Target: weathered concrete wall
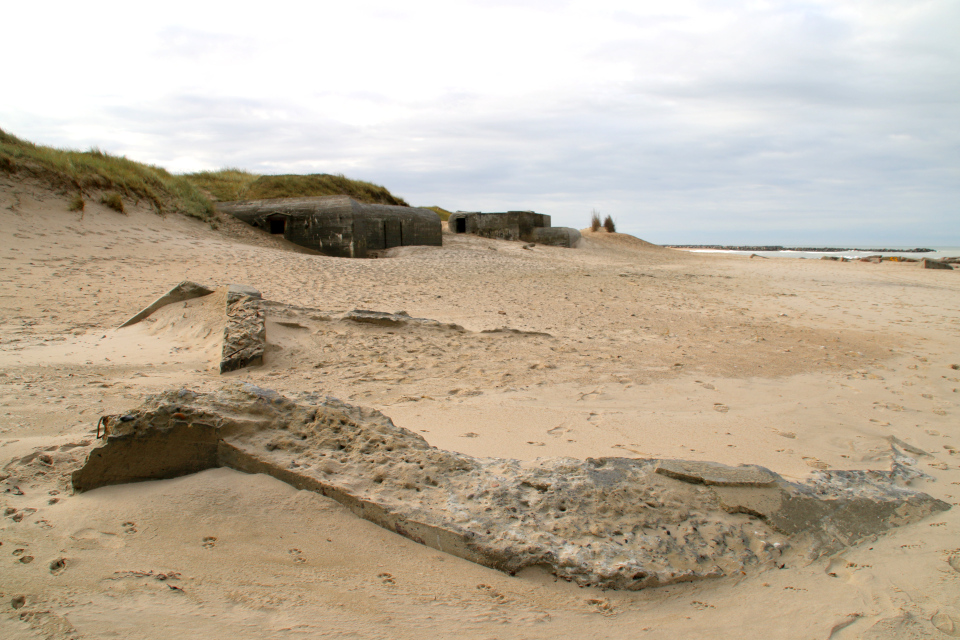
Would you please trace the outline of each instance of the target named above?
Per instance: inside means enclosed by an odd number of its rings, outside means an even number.
[[[897,485],[923,474],[908,466],[915,462],[896,451],[892,471],[821,471],[804,484],[793,483],[764,468],[693,461],[613,458],[587,459],[557,458],[528,461],[472,457],[431,447],[420,435],[396,426],[380,412],[309,394],[296,403],[272,391],[243,383],[208,395],[180,389],[152,397],[138,410],[109,418],[105,440],[73,475],[74,489],[84,491],[105,485],[181,475],[216,466],[268,474],[301,489],[313,490],[341,502],[357,515],[425,545],[504,571],[515,572],[529,566],[546,565],[560,578],[603,588],[633,589],[740,574],[751,567],[778,567],[783,553],[796,544],[812,558],[950,508],[947,503]]]
[[[557,246],[576,247],[581,238],[579,231],[571,228],[552,228],[550,215],[524,211],[512,211],[503,213],[458,212],[448,218],[448,229],[454,233],[465,233],[503,240],[531,242]]]
[[[551,219],[549,215],[526,211],[511,211],[502,213],[459,212],[452,214],[448,220],[448,229],[455,233],[468,233],[485,237],[515,241],[523,241],[530,242],[534,241],[534,229],[542,227],[550,227]],[[461,231],[456,222],[460,219],[465,220],[465,228]]]
[[[228,291],[227,304],[225,311],[227,317],[221,353],[220,374],[251,366],[263,365],[263,356],[266,344],[266,336],[265,315],[260,305],[261,293],[251,287],[232,285]]]
[[[346,196],[331,196],[312,198],[295,198],[219,203],[216,208],[263,230],[271,231],[271,220],[285,219],[283,235],[287,240],[332,256],[366,258],[370,253],[398,246],[421,245],[441,246],[442,242],[442,227],[438,214],[426,209],[388,205],[360,203]]]
[[[534,242],[547,245],[574,248],[578,246],[582,238],[580,232],[574,228],[561,227],[551,228],[540,228],[534,229],[533,238]]]

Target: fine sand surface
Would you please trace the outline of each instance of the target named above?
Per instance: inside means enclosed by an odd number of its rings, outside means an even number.
[[[598,638],[960,638],[960,509],[954,509],[813,562],[797,550],[784,568],[633,593],[581,589],[532,568],[514,577],[435,551],[357,518],[336,502],[264,477],[220,469],[170,480],[109,487],[74,496],[57,465],[68,466],[75,444],[93,441],[99,416],[136,408],[148,394],[179,386],[212,391],[228,380],[243,380],[284,393],[315,391],[378,409],[438,447],[472,454],[533,460],[539,457],[661,457],[763,465],[795,481],[816,469],[889,469],[891,436],[917,450],[915,467],[932,478],[911,486],[956,506],[960,500],[960,271],[923,270],[914,265],[754,259],[662,249],[626,235],[584,232],[583,247],[573,250],[444,234],[444,247],[400,247],[384,260],[355,260],[321,257],[228,219],[216,231],[199,222],[132,207],[123,215],[89,202],[83,214],[67,212],[67,198],[3,175],[0,182],[0,471],[9,460],[40,452],[30,483],[0,482],[0,637],[7,638]],[[264,366],[218,374],[222,301],[211,296],[165,307],[142,323],[118,331],[121,323],[183,279],[210,285],[241,283],[258,288],[267,299],[318,310],[292,322],[269,322]],[[397,312],[463,326],[464,332],[351,325],[326,318],[355,309]]]

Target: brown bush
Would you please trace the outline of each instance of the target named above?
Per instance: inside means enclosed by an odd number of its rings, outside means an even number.
[[[598,231],[601,226],[601,220],[599,212],[595,210],[592,211],[590,225],[591,230],[595,232]]]
[[[607,215],[603,222],[603,226],[607,232],[614,233],[616,230],[614,221],[610,215]]]

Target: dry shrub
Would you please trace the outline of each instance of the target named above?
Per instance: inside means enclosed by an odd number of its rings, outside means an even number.
[[[102,195],[100,202],[106,206],[118,212],[123,213],[125,212],[123,202],[119,193],[114,192],[110,192]]]
[[[601,226],[601,220],[599,212],[597,210],[593,210],[591,216],[590,226],[591,230],[595,232],[599,230]]]
[[[614,233],[616,230],[614,221],[610,215],[607,215],[603,222],[603,226],[607,232]]]
[[[77,191],[71,199],[68,207],[68,211],[76,211],[83,212],[85,208],[85,202],[81,193]]]

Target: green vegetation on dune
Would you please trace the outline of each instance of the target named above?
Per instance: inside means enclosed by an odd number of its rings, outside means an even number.
[[[122,196],[134,201],[147,200],[159,212],[178,212],[203,220],[212,221],[215,215],[212,203],[184,176],[173,175],[162,168],[133,161],[121,156],[114,156],[97,149],[84,152],[58,149],[34,144],[20,139],[0,129],[0,171],[25,174],[66,192],[74,192],[82,197],[90,191],[107,192],[103,197],[116,204]],[[75,196],[71,206],[83,210]]]
[[[345,195],[361,202],[367,203],[409,206],[404,200],[393,195],[385,187],[363,181],[349,179],[342,175],[322,174],[292,175],[259,175],[233,168],[226,168],[219,171],[207,171],[184,175],[186,179],[218,201],[252,200],[259,199]]]
[[[22,140],[0,129],[0,171],[13,174],[22,174],[44,182],[67,194],[74,193],[69,206],[71,210],[84,211],[84,198],[95,199],[119,211],[124,211],[122,198],[136,202],[146,200],[159,212],[179,212],[199,219],[213,222],[216,218],[213,202],[218,201],[336,195],[345,195],[361,202],[409,206],[404,200],[393,195],[383,186],[330,174],[290,175],[260,175],[234,168],[180,175],[173,175],[163,168],[137,162],[96,149],[85,152],[52,148]]]
[[[437,213],[442,221],[448,221],[451,214],[451,212],[437,206],[430,206],[426,207],[422,207],[431,210]]]

